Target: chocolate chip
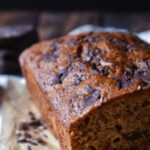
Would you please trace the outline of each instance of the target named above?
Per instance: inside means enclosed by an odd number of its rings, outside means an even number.
[[[51,86],[55,84],[61,84],[64,79],[73,69],[72,65],[70,65],[70,66],[65,68],[61,70],[60,71],[53,79],[51,85]]]
[[[83,100],[82,107],[84,108],[94,102],[99,98],[100,98],[100,90],[95,90],[91,96],[89,96],[85,97],[84,102]]]
[[[57,60],[58,56],[59,58],[59,54],[55,54],[51,53],[52,54],[46,53],[48,54],[44,54],[43,57],[44,61],[46,62],[50,61],[54,61]]]

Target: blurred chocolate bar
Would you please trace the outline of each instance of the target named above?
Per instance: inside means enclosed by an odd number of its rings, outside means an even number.
[[[30,25],[12,25],[8,26],[0,27],[0,73],[3,74],[19,74],[20,72],[19,66],[18,63],[18,57],[21,52],[21,51],[30,46],[36,42],[38,42],[38,35],[35,29]]]

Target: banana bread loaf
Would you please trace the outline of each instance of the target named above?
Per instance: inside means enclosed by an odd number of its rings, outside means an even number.
[[[48,41],[44,41],[34,45],[23,52],[19,59],[23,74],[26,79],[29,91],[33,100],[39,109],[46,123],[60,143],[62,150],[150,150],[150,45],[141,40],[134,35],[119,33],[90,32],[77,35],[69,35]]]

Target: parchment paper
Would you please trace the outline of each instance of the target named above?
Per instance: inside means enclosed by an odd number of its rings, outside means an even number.
[[[60,150],[59,145],[57,141],[53,136],[47,128],[43,130],[39,126],[39,129],[30,129],[30,131],[28,131],[32,136],[31,140],[36,141],[35,139],[39,139],[40,138],[44,140],[44,144],[42,143],[43,144],[38,143],[38,145],[33,145],[29,143],[18,143],[17,140],[19,140],[16,135],[19,130],[18,130],[21,123],[26,122],[32,122],[30,119],[29,112],[31,112],[35,114],[36,118],[41,118],[41,117],[38,111],[35,107],[31,100],[27,90],[25,84],[22,84],[13,80],[9,80],[8,85],[3,91],[3,96],[1,96],[2,105],[3,111],[2,133],[0,137],[0,150]],[[42,130],[39,132],[37,133],[33,133],[38,130]],[[22,139],[21,135],[20,139]]]

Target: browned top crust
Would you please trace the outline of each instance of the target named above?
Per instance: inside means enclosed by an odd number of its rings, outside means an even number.
[[[133,35],[118,33],[110,33],[96,32],[94,33],[86,33],[72,36],[68,35],[54,40],[41,42],[32,46],[23,53],[20,58],[20,65],[32,73],[39,86],[43,92],[48,98],[51,106],[55,112],[59,115],[64,125],[68,127],[77,120],[82,117],[94,108],[99,107],[103,103],[110,101],[115,98],[132,93],[138,90],[150,88],[150,45],[144,42],[135,36]]]

